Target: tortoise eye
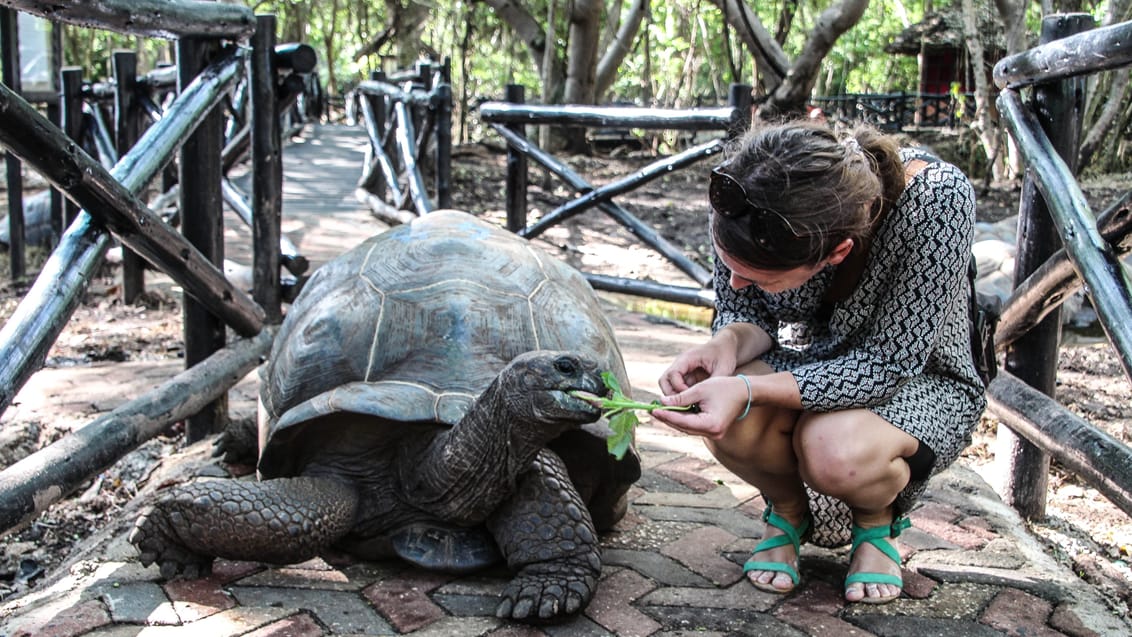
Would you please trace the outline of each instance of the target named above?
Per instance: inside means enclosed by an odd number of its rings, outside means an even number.
[[[578,363],[571,357],[564,356],[556,359],[554,365],[556,371],[568,376],[572,376],[578,374]]]

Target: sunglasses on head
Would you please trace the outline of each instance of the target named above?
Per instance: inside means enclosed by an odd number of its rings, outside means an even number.
[[[763,231],[772,230],[775,225],[781,227],[795,237],[802,238],[810,235],[810,233],[801,233],[781,214],[775,211],[755,204],[751,202],[744,187],[733,177],[717,167],[712,169],[709,184],[709,202],[714,212],[726,218],[737,218],[749,215],[753,221],[759,223]],[[767,237],[760,232],[760,236],[755,240],[761,244],[767,241]]]

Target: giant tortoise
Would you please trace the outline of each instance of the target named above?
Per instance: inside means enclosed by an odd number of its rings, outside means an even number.
[[[561,620],[581,610],[592,597],[601,566],[596,530],[610,527],[625,513],[627,489],[641,474],[635,450],[617,461],[605,451],[608,430],[598,409],[570,392],[605,393],[601,372],[610,371],[628,389],[623,362],[612,330],[583,276],[514,235],[463,212],[440,210],[374,237],[317,270],[287,314],[261,375],[258,480],[199,480],[168,490],[142,514],[130,536],[143,564],[158,563],[163,577],[207,575],[214,557],[285,564],[306,560],[330,549],[364,559],[398,557],[428,569],[467,573],[504,559],[514,573],[495,611],[501,617],[533,622]]]

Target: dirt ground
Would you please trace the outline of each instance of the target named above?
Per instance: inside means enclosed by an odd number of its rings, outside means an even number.
[[[23,530],[0,539],[0,600],[26,590],[63,558],[74,543],[111,518],[133,496],[158,457],[177,448],[181,435],[176,431],[147,444]],[[182,357],[180,297],[160,289],[152,290],[142,304],[127,307],[118,301],[117,266],[106,266],[49,354],[46,367],[85,365],[105,361],[174,360]],[[1051,474],[1047,516],[1031,527],[1075,572],[1127,602],[1132,602],[1132,520],[1100,495],[1055,465]],[[1070,409],[1125,444],[1132,444],[1132,390],[1110,345],[1094,340],[1061,348],[1057,399]],[[537,239],[542,245],[583,270],[683,285],[694,284],[652,251],[636,247],[640,243],[598,211],[591,210]],[[710,271],[704,224],[707,164],[669,173],[641,188],[617,197],[617,202],[658,230],[662,235]],[[504,158],[500,148],[484,144],[458,148],[453,155],[453,205],[504,223]],[[0,466],[6,466],[90,420],[77,413],[74,422],[27,422],[11,428],[0,418]],[[619,150],[610,155],[570,159],[570,167],[596,186],[630,174],[651,162],[651,152]],[[547,213],[574,195],[572,191],[542,169],[531,169],[528,201],[532,216]],[[988,416],[961,461],[973,467],[994,484],[995,424]],[[1018,189],[1001,187],[979,192],[980,220],[997,221],[1016,213]],[[1095,210],[1100,210],[1132,186],[1125,176],[1086,182],[1086,194]],[[631,309],[702,324],[709,316],[706,310],[656,302],[635,301]],[[7,320],[24,290],[8,282],[6,256],[0,269],[0,320]],[[606,248],[612,244],[631,248],[611,258]]]

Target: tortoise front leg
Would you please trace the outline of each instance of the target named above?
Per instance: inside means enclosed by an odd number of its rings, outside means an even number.
[[[358,499],[355,490],[344,484],[325,478],[300,477],[275,479],[259,482],[228,480],[201,480],[171,489],[143,511],[128,539],[138,548],[143,566],[158,562],[162,577],[171,578],[179,574],[191,578],[209,575],[214,557],[282,564],[300,562],[313,557],[347,533],[353,527]]]
[[[502,505],[488,521],[488,525],[509,565],[517,574],[506,587],[496,613],[497,617],[529,622],[548,622],[561,621],[582,610],[593,596],[601,568],[597,537],[589,513],[570,480],[564,463],[553,451],[543,449],[533,462],[529,471],[521,475],[517,493]]]

